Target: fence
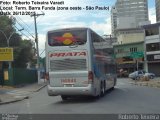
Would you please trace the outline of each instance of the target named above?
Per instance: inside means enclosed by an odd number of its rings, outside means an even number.
[[[19,68],[14,68],[7,70],[8,72],[8,77],[9,75],[8,80],[4,80],[4,85],[14,86],[18,85],[29,84],[33,83],[38,82],[37,73],[37,71],[35,70],[31,70]]]

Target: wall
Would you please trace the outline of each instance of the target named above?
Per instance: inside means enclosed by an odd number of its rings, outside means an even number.
[[[119,17],[117,21],[117,29],[121,29],[132,28],[136,28],[138,25],[137,26],[135,17],[126,17],[122,16],[124,17]]]
[[[38,82],[37,75],[37,71],[35,70],[30,70],[18,68],[15,68],[11,69],[7,72],[9,72],[9,80],[5,80],[4,83],[4,85],[17,86],[15,85],[29,84],[33,83]]]
[[[144,50],[144,42],[139,42],[137,43],[128,44],[116,45],[115,44],[114,49],[116,56],[116,58],[122,58],[120,57],[130,56],[131,52],[130,53],[130,48],[138,47],[137,48],[137,52],[143,52]]]
[[[124,32],[123,34],[119,34],[118,36],[118,40],[119,44],[132,43],[137,42],[144,41],[144,33],[130,33]]]

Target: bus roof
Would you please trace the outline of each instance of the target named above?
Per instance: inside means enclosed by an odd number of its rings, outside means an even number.
[[[83,27],[72,27],[70,28],[65,28],[52,30],[49,30],[48,33],[56,32],[68,30],[86,30],[91,28]]]

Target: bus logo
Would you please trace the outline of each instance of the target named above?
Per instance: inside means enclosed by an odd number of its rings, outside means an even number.
[[[70,33],[64,33],[62,37],[54,37],[54,39],[61,42],[65,45],[69,45],[75,42],[76,41],[76,37],[75,37]]]
[[[51,52],[50,57],[66,57],[79,56],[86,56],[86,52],[65,52],[61,53],[52,53]]]

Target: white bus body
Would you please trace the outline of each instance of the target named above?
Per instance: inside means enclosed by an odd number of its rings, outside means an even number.
[[[103,95],[105,91],[109,89],[114,87],[116,83],[116,71],[114,59],[110,55],[106,53],[101,49],[97,50],[95,44],[100,44],[104,40],[89,28],[69,28],[67,29],[63,29],[50,31],[47,33],[46,48],[46,68],[47,76],[49,83],[47,87],[48,95],[51,96],[61,95],[62,99],[65,100],[70,96],[80,95],[95,96]]]

